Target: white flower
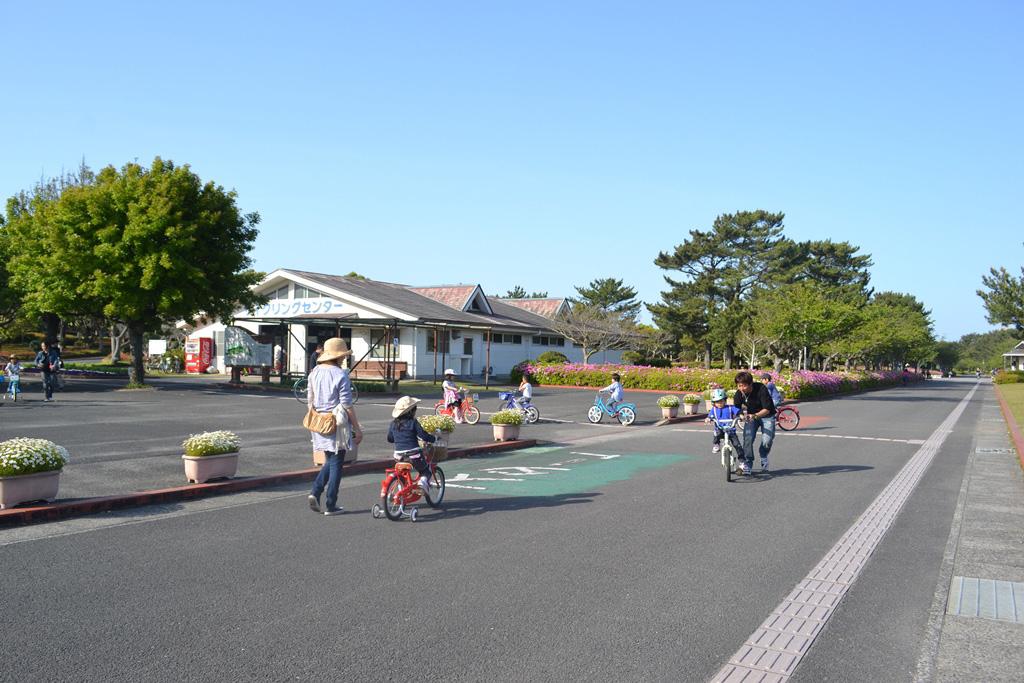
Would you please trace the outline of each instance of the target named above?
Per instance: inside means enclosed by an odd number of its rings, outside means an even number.
[[[22,437],[0,442],[0,476],[14,476],[61,469],[70,459],[68,451],[63,447],[44,439]]]
[[[222,454],[236,452],[240,449],[240,438],[232,432],[224,430],[208,432],[192,435],[182,443],[186,455],[194,457]]]

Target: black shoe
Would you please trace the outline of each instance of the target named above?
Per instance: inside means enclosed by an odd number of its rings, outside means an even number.
[[[344,508],[340,506],[334,507],[336,508],[328,509],[324,510],[323,514],[326,516],[330,516],[339,515],[344,512]]]
[[[308,501],[310,509],[318,514],[321,510],[320,509],[318,498],[311,494],[308,497]]]

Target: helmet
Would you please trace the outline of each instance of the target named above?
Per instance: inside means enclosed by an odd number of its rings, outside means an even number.
[[[726,391],[722,388],[716,388],[711,391],[710,397],[711,401],[719,401],[726,400]]]

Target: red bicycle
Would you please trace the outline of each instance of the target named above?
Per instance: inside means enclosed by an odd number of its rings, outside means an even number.
[[[462,397],[459,406],[463,418],[468,424],[473,425],[478,424],[480,417],[480,411],[474,406],[474,401],[478,399],[478,395],[466,393],[465,389],[461,389],[460,394]],[[442,399],[434,404],[434,413],[437,415],[447,415],[454,418],[454,410],[448,407]]]
[[[800,413],[795,405],[785,405],[777,410],[776,417],[776,422],[780,429],[787,431],[795,430],[798,426],[800,421]]]
[[[396,463],[394,467],[387,469],[381,485],[380,503],[374,503],[371,513],[374,518],[386,517],[393,521],[398,521],[406,517],[415,523],[418,513],[415,503],[423,497],[431,508],[438,508],[443,501],[445,490],[445,476],[443,470],[433,461],[433,448],[427,447],[421,457],[426,457],[430,468],[429,488],[425,491],[418,483],[418,474],[410,462],[404,460]]]

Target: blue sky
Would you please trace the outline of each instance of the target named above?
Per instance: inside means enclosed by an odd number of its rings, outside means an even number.
[[[0,54],[4,77],[0,124],[0,193],[4,198],[84,159],[94,168],[162,155],[238,192],[239,205],[264,217],[254,255],[257,268],[291,267],[416,284],[480,283],[487,293],[501,294],[517,284],[562,295],[596,277],[620,276],[647,301],[656,301],[664,283],[652,260],[722,213],[759,208],[785,212],[788,236],[851,241],[873,256],[875,289],[913,292],[933,311],[937,334],[949,339],[989,328],[976,290],[990,265],[1018,271],[1024,256],[1022,214],[1024,2],[797,3],[732,2],[386,3],[100,3],[6,3]]]

